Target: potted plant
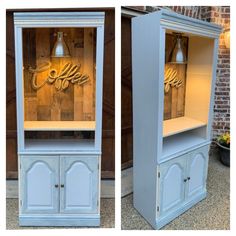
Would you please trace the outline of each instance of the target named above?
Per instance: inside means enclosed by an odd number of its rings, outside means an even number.
[[[227,132],[223,134],[218,137],[217,142],[216,142],[219,148],[220,158],[221,162],[225,165],[229,167],[230,165],[230,136],[229,132]]]

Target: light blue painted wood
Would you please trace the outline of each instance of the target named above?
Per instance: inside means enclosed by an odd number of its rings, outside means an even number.
[[[192,152],[190,157],[187,160],[187,177],[191,178],[187,181],[186,192],[186,198],[192,198],[193,196],[198,194],[198,193],[206,190],[207,171],[208,161],[208,155],[209,145],[207,145]]]
[[[185,206],[191,204],[188,202],[196,202],[196,199],[199,199],[199,196],[205,196],[206,192],[206,184],[208,161],[208,155],[209,145],[191,151],[184,155],[180,156],[160,165],[160,176],[159,183],[160,181],[159,199],[156,200],[160,202],[160,213],[158,218],[157,216],[157,228],[164,226],[163,222],[168,223],[177,216],[178,216],[179,212],[183,212],[181,208],[185,209]]]
[[[170,213],[163,216],[165,217],[160,217],[156,219],[156,225],[155,229],[159,229],[161,228],[183,213],[199,202],[205,198],[206,198],[206,192],[199,192],[197,196],[196,196],[192,199],[189,201],[182,203],[184,204],[179,205],[179,207],[173,211],[169,212]]]
[[[60,196],[60,200],[61,204],[60,211],[64,213],[98,213],[98,176],[99,166],[98,157],[92,156],[88,157],[74,156],[61,156],[61,171],[60,185],[64,185],[64,187],[61,187]]]
[[[15,33],[16,77],[17,105],[17,116],[19,167],[19,196],[20,215],[19,219],[20,225],[29,226],[99,226],[100,222],[100,207],[99,203],[100,199],[100,171],[99,164],[101,160],[102,112],[103,61],[104,47],[104,28],[105,12],[16,12],[14,16]],[[95,139],[92,144],[86,140],[80,142],[76,141],[58,140],[25,140],[24,133],[24,116],[23,75],[22,28],[46,28],[51,27],[55,28],[60,27],[93,27],[97,29],[96,50],[96,122]],[[63,182],[64,187],[60,186]]]
[[[198,148],[207,144],[210,142],[200,136],[198,136],[195,132],[189,131],[191,132],[184,132],[175,136],[174,135],[169,137],[164,138],[163,145],[163,150],[161,159],[160,163],[167,161],[172,158],[181,155],[194,149]]]
[[[22,206],[20,206],[22,213],[41,213],[43,212],[54,213],[59,211],[59,186],[57,189],[54,185],[59,185],[59,158],[55,156],[21,156],[21,161],[20,159],[21,167],[20,171],[21,175],[21,194],[20,198],[22,202]]]
[[[163,215],[167,214],[169,211],[173,211],[175,208],[179,207],[180,204],[182,204],[185,198],[185,184],[184,180],[186,179],[186,158],[188,158],[188,154],[187,154],[174,159],[161,165],[160,170],[160,203],[160,214]]]
[[[74,214],[68,215],[45,215],[42,214],[38,215],[20,215],[19,218],[19,222],[20,226],[71,226],[75,226],[73,227],[80,226],[91,226],[95,227],[100,225],[100,216],[99,214],[79,215]]]
[[[216,71],[218,39],[221,30],[220,26],[187,17],[165,10],[164,10],[132,18],[132,69],[133,75],[132,79],[133,85],[133,150],[134,157],[133,176],[134,206],[147,221],[155,228],[160,228],[195,204],[206,196],[206,177],[208,161],[206,151],[201,151],[209,148],[212,117],[213,101]],[[206,37],[214,41],[213,56],[211,90],[211,95],[207,128],[186,132],[163,139],[162,134],[164,95],[164,87],[165,32],[173,31],[182,32],[192,35]],[[191,175],[189,181],[181,183],[181,179],[185,179],[191,174],[193,178],[191,183]],[[191,189],[191,197],[185,193]],[[161,172],[161,177],[159,178],[159,172]],[[204,154],[202,157],[200,153]],[[204,162],[202,158],[204,155]]]
[[[15,13],[14,14],[14,24],[17,26],[26,28],[37,27],[44,28],[53,27],[99,27],[104,25],[104,23],[105,13],[103,12],[17,12]]]
[[[22,28],[15,25],[14,27],[15,41],[15,56],[16,60],[15,60],[16,80],[16,98],[17,118],[17,135],[18,151],[20,151],[24,149],[24,130],[23,126],[24,122],[24,108],[23,103],[24,105],[23,88],[23,59],[22,44],[23,46],[22,37]]]
[[[25,142],[25,149],[20,153],[50,153],[54,154],[69,153],[79,153],[83,154],[90,153],[100,153],[102,149],[95,149],[94,146],[94,140],[88,140],[84,139],[79,141],[75,139],[66,140],[58,139],[39,139],[41,140],[33,139],[26,139]]]
[[[160,90],[157,76],[160,72],[160,68],[159,53],[161,44],[159,32],[160,28],[158,23],[160,19],[156,15],[150,14],[142,18],[140,17],[136,17],[132,18],[132,71],[133,75],[132,79],[133,85],[133,163],[133,180],[134,206],[149,223],[155,228],[156,222],[156,189],[157,181],[155,177],[157,172],[156,168],[158,152],[157,148],[158,140],[158,133],[160,133],[162,129],[157,120],[160,102],[158,104]]]
[[[220,33],[221,33],[222,27],[216,24],[192,18],[187,16],[181,15],[172,11],[163,9],[162,11],[151,13],[152,14],[160,14],[161,16],[161,26],[167,29],[169,29],[181,32],[189,33],[210,38],[218,38]]]
[[[104,45],[104,25],[100,25],[102,26],[97,27],[97,33],[96,52],[96,121],[95,140],[95,147],[93,147],[97,150],[101,150],[102,130],[102,114],[103,94],[103,65]]]
[[[159,33],[159,37],[160,39],[158,47],[159,47],[159,51],[158,53],[159,57],[157,62],[159,66],[158,86],[158,105],[157,107],[158,111],[157,115],[158,115],[156,119],[159,121],[163,121],[164,117],[164,83],[165,63],[165,38],[166,32],[164,28],[160,26]],[[164,147],[163,138],[159,138],[163,136],[163,125],[158,125],[157,130],[157,155],[156,160],[157,158],[157,163],[160,163],[161,160],[163,160],[163,149]],[[156,89],[157,88],[154,88],[154,93]],[[156,109],[156,107],[153,108]]]

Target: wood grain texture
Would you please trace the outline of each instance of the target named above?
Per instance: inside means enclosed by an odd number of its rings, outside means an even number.
[[[171,119],[179,117],[184,116],[185,100],[186,77],[186,73],[187,65],[183,64],[173,64],[167,63],[170,61],[171,57],[172,51],[175,45],[175,38],[174,36],[170,34],[166,34],[165,61],[166,64],[168,68],[171,68],[177,71],[177,77],[183,81],[183,84],[179,88],[173,87],[170,88],[169,92],[165,93],[164,96],[164,120]],[[188,39],[187,37],[183,37],[182,40],[183,51],[187,56]]]
[[[102,124],[102,162],[101,166],[102,172],[102,178],[104,175],[109,177],[110,178],[114,178],[115,174],[115,16],[115,11],[105,11],[105,25],[104,44],[105,42],[104,49],[104,56],[103,79],[103,108],[102,117],[103,115]],[[103,171],[106,173],[103,175]]]
[[[13,18],[11,13],[7,12],[6,15],[6,76],[7,74],[6,81],[6,137],[6,178],[16,178],[17,176],[17,133],[16,128],[17,130],[16,119],[16,100],[15,77],[15,62],[14,39],[14,27]]]
[[[93,86],[95,85],[94,80],[94,73],[93,75],[94,70],[93,65],[94,67],[94,55],[93,57],[94,49],[94,29],[89,28],[85,28],[87,29],[84,29],[84,69],[85,73],[89,75],[90,80],[88,84],[87,82],[84,86],[83,95],[84,93],[83,102],[83,120],[92,120],[94,116],[93,99],[94,98],[93,93]]]
[[[50,60],[50,30],[47,28],[43,29],[36,29],[36,65],[37,67],[45,61],[46,61]],[[51,94],[51,89],[50,85],[46,84],[43,88],[37,90],[37,120],[50,120],[51,118],[51,101],[52,97],[50,96]],[[47,77],[48,73],[48,71],[44,71],[46,72],[38,73],[37,76],[37,83],[38,85],[44,82]],[[25,112],[29,112],[34,108],[32,108],[28,110],[25,110]],[[34,52],[30,52],[30,56],[32,57]]]
[[[122,32],[121,37],[121,95],[121,116],[122,136],[121,140],[122,144],[121,153],[121,161],[123,168],[128,168],[132,166],[133,154],[133,131],[132,102],[132,69],[131,46],[131,19],[127,17],[122,16],[121,21],[121,28]]]
[[[76,64],[80,64],[81,68],[81,71],[84,71],[84,29],[79,29],[70,33],[72,33],[72,36],[74,45],[74,49],[72,53],[73,53],[74,57],[74,61]],[[74,86],[74,119],[77,120],[82,120],[83,118],[83,87],[79,86]]]
[[[95,45],[94,32],[93,28],[84,29],[70,28],[50,28],[39,28],[37,29],[28,29],[23,33],[24,51],[24,68],[25,66],[24,75],[25,105],[25,120],[31,121],[35,120],[46,121],[57,121],[90,120],[94,120],[95,116],[94,99],[95,86],[94,79],[94,71],[93,67],[95,63],[94,49]],[[32,73],[27,70],[30,65],[33,68],[41,66],[46,61],[51,61],[51,67],[47,70],[43,72],[37,73],[37,85],[39,85],[45,81],[51,69],[55,69],[57,74],[59,74],[65,64],[69,62],[75,65],[83,65],[79,71],[89,75],[89,82],[81,86],[74,84],[70,84],[66,90],[59,91],[52,85],[47,83],[41,88],[36,91],[31,86]],[[60,31],[61,31],[65,34],[64,39],[69,48],[71,56],[70,58],[51,58],[51,52],[56,40],[55,34]]]

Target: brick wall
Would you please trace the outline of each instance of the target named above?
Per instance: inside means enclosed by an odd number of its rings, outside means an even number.
[[[225,47],[223,32],[220,36],[219,45],[218,57],[216,86],[215,93],[214,116],[213,125],[213,140],[220,134],[226,131],[230,131],[230,50]],[[159,6],[148,6],[142,7],[138,7],[131,7],[134,8],[150,12],[156,11],[161,8],[168,9],[187,16],[218,24],[224,28],[230,28],[230,6],[219,6],[215,7],[211,6],[165,6],[167,7]]]
[[[230,130],[230,50],[225,47],[224,37],[224,33],[221,33],[219,41],[218,59],[217,68],[217,74],[215,96],[214,112],[213,131],[213,139],[217,137],[221,133]],[[202,7],[201,14],[201,19],[221,25],[223,29],[230,28],[230,7],[226,6],[220,7]]]

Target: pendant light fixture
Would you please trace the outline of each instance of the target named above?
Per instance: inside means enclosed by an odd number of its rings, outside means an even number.
[[[64,32],[57,32],[57,40],[55,44],[54,45],[52,52],[51,57],[70,57],[70,54],[69,49],[64,40],[63,33]]]
[[[170,63],[180,64],[184,64],[188,63],[186,61],[186,56],[183,50],[182,43],[182,34],[178,33],[174,33],[176,38],[176,43],[174,49],[173,49]]]

